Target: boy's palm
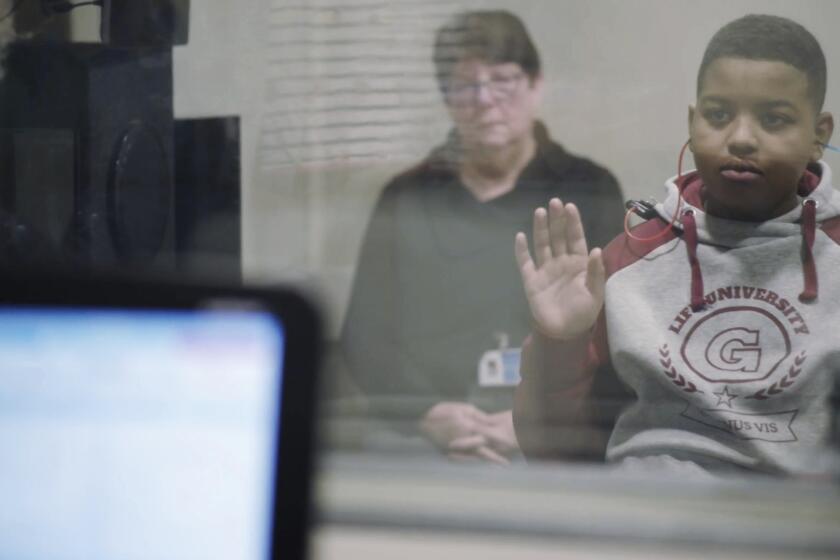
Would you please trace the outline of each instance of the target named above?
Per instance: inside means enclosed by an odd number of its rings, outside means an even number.
[[[527,299],[538,330],[550,338],[571,339],[587,331],[592,327],[603,304],[604,296],[605,273],[599,248],[588,253],[579,214],[575,206],[571,204],[564,206],[559,199],[551,199],[548,214],[542,207],[536,211],[534,217],[534,260],[529,253],[526,236],[520,232],[516,239],[516,254]]]

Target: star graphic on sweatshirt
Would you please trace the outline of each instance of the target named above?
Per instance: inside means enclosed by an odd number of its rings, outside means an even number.
[[[732,404],[731,401],[739,395],[729,393],[726,385],[723,390],[719,392],[712,393],[719,398],[715,406],[720,406],[718,405],[724,404],[730,408],[732,408]]]

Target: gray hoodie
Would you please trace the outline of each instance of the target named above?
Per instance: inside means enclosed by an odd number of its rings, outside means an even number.
[[[600,377],[612,372],[631,396],[618,411],[605,453],[608,460],[665,455],[697,463],[710,469],[735,467],[768,472],[806,474],[838,472],[836,453],[827,446],[835,427],[831,399],[840,375],[840,331],[831,327],[840,307],[840,283],[832,273],[840,270],[840,195],[832,188],[830,167],[821,162],[800,184],[801,205],[783,216],[761,223],[736,222],[705,215],[700,200],[701,180],[695,172],[682,177],[683,202],[674,178],[666,182],[667,200],[656,207],[660,216],[632,230],[634,238],[619,235],[603,252],[608,275],[604,310],[588,339],[561,343],[534,335],[525,348],[515,419],[519,431],[549,418],[556,428],[558,417],[551,407],[563,407],[565,421],[584,425],[582,418],[598,416]],[[523,434],[523,449],[528,454],[534,434]],[[551,437],[552,430],[543,430],[542,437]]]

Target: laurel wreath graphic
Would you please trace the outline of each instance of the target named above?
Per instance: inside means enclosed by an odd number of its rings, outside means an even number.
[[[765,400],[773,396],[780,394],[793,385],[796,379],[802,372],[802,366],[806,360],[807,356],[806,351],[803,351],[795,357],[794,362],[790,367],[787,374],[780,380],[748,396],[744,397],[746,399]]]
[[[663,368],[663,373],[669,378],[671,382],[683,391],[687,393],[694,393],[703,394],[702,390],[697,389],[696,385],[690,381],[686,380],[683,375],[678,373],[672,363],[670,356],[670,351],[667,344],[664,344],[659,351],[661,357],[660,362]]]

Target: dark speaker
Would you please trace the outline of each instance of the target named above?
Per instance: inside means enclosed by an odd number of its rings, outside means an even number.
[[[187,44],[188,40],[190,0],[103,0],[102,10],[101,35],[103,42],[114,46],[136,47],[147,46],[170,46]]]
[[[78,263],[99,266],[129,265],[174,268],[174,210],[172,72],[171,49],[133,51],[86,44],[17,44],[9,46],[0,93],[3,131],[0,135],[0,201],[8,212],[51,241],[67,257]]]
[[[179,269],[204,276],[211,275],[236,283],[241,282],[241,257],[240,118],[233,116],[193,119],[178,119],[175,123],[176,245]]]

